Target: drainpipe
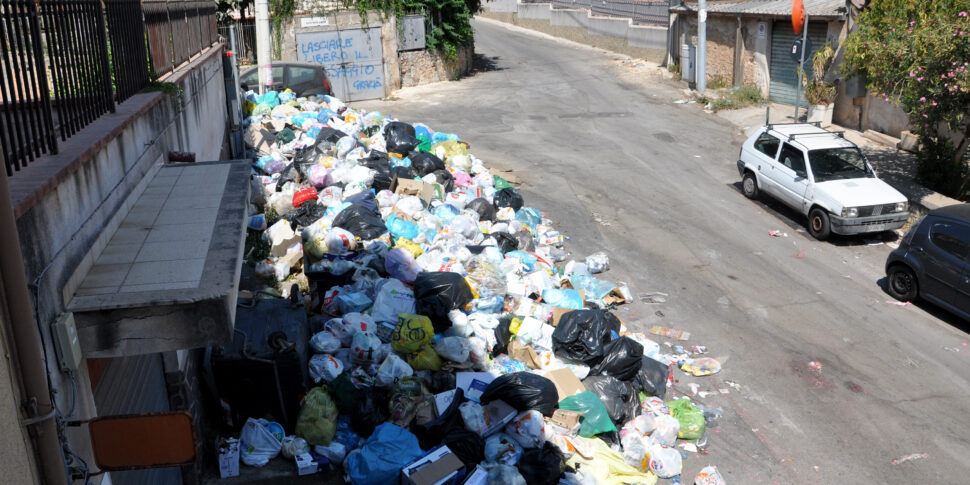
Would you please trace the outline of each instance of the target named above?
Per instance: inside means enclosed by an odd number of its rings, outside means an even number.
[[[7,332],[12,338],[19,375],[23,410],[27,417],[22,419],[31,437],[38,464],[40,482],[45,484],[68,485],[68,480],[60,442],[58,438],[42,349],[43,344],[35,321],[31,298],[29,294],[18,233],[7,179],[5,157],[0,153],[0,201],[0,247],[4,248],[0,253],[0,274],[4,299],[9,317]]]
[[[698,40],[696,64],[696,90],[699,92],[704,92],[706,88],[706,21],[707,17],[706,0],[699,0],[698,9]]]

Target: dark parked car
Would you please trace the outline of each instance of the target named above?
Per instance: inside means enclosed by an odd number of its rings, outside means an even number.
[[[272,62],[272,70],[273,90],[282,91],[288,88],[294,91],[297,97],[323,94],[332,95],[331,85],[325,69],[319,64],[296,62]],[[245,91],[251,89],[259,91],[258,68],[254,66],[240,72],[240,87]]]
[[[958,204],[934,210],[913,226],[903,238],[899,247],[889,255],[886,266],[888,292],[895,298],[904,301],[910,301],[921,298],[946,309],[970,321],[970,204]]]

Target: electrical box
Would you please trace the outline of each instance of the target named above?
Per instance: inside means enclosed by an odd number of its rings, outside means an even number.
[[[691,44],[681,44],[680,61],[681,80],[691,83],[695,82],[695,71],[696,47]]]
[[[69,372],[75,371],[78,367],[82,359],[81,348],[79,342],[73,313],[65,313],[58,316],[51,328],[51,333],[59,365],[62,371]]]

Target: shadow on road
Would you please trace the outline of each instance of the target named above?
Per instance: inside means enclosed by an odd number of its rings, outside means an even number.
[[[936,318],[942,322],[947,324],[966,333],[970,333],[970,321],[967,321],[952,313],[931,303],[921,300],[919,301],[910,303]],[[887,301],[895,301],[892,296],[888,293],[887,287],[888,283],[887,278],[884,277],[875,282],[887,296]]]
[[[776,216],[786,225],[797,232],[804,233],[810,238],[806,231],[807,218],[803,215],[786,205],[770,197],[762,195],[754,202],[762,209]],[[891,243],[897,241],[900,236],[892,231],[884,231],[879,233],[865,234],[848,236],[836,234],[832,234],[825,242],[840,247],[853,247]],[[727,185],[733,188],[743,197],[741,182],[739,181]]]
[[[478,53],[474,53],[472,63],[472,70],[471,75],[474,75],[478,73],[484,72],[501,71],[506,69],[498,66],[497,62],[501,57],[495,56],[490,57]]]

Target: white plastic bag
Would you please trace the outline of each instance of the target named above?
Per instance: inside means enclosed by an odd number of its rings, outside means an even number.
[[[341,463],[346,455],[346,447],[334,439],[329,446],[315,445],[314,447],[314,451],[328,459],[333,463],[337,464]]]
[[[390,353],[378,369],[376,377],[376,382],[378,386],[385,387],[391,387],[400,378],[413,375],[413,369],[404,360],[394,353]]]
[[[341,340],[330,331],[322,331],[312,336],[310,340],[310,344],[314,351],[321,353],[330,353],[335,352],[341,348]]]
[[[401,248],[396,248],[389,251],[385,259],[385,271],[391,276],[404,282],[410,283],[414,281],[421,270],[421,268],[409,252]]]
[[[535,448],[541,446],[545,439],[545,428],[542,414],[534,410],[530,410],[519,413],[509,424],[505,425],[505,433],[511,436],[524,448]]]
[[[266,465],[270,459],[274,458],[280,453],[282,446],[281,442],[267,429],[268,421],[264,419],[257,419],[249,418],[244,425],[240,435],[240,454],[242,462],[247,465],[260,467]]]
[[[680,428],[680,424],[678,420],[672,416],[664,414],[656,417],[653,420],[654,430],[651,435],[657,441],[668,446],[673,446],[676,441]]]
[[[500,464],[491,468],[488,472],[486,485],[526,485],[526,482],[516,467],[504,464]]]
[[[604,252],[600,251],[588,256],[585,261],[586,267],[589,273],[596,274],[604,272],[610,269],[610,263],[608,255]]]
[[[453,362],[462,363],[468,361],[471,349],[471,345],[467,338],[458,336],[453,336],[449,337],[444,337],[434,344],[435,351],[442,357]]]
[[[523,451],[521,447],[515,439],[502,432],[498,432],[486,438],[485,447],[485,453],[486,462],[491,463],[497,463],[514,466],[520,459]]]
[[[304,439],[293,435],[284,437],[281,450],[282,454],[285,458],[292,459],[294,456],[309,452],[310,450],[309,446]]]
[[[330,354],[316,354],[309,360],[309,370],[311,378],[317,383],[323,380],[330,382],[342,373],[345,367],[343,362]]]
[[[371,314],[376,322],[386,322],[397,323],[399,314],[406,313],[415,313],[415,300],[413,290],[407,287],[398,279],[383,279],[378,285]]]
[[[345,346],[350,346],[354,335],[358,332],[376,332],[378,328],[374,320],[370,315],[362,314],[358,312],[350,312],[343,315],[341,320],[344,329],[349,335],[340,336]]]
[[[356,250],[357,244],[355,236],[347,230],[340,228],[332,228],[327,233],[326,237],[327,253],[335,255],[343,255],[349,252]]]
[[[701,470],[696,476],[694,481],[694,485],[726,485],[726,481],[718,470],[716,466],[708,465]]]
[[[351,351],[351,361],[356,364],[363,365],[379,362],[384,359],[382,342],[376,334],[372,332],[366,332],[360,331],[355,334],[352,340]]]
[[[659,443],[655,443],[649,448],[647,456],[650,469],[661,478],[670,478],[679,475],[682,470],[682,458],[679,451],[673,448],[670,448]]]
[[[462,403],[459,407],[459,410],[463,419],[466,429],[467,429],[480,435],[484,433],[487,427],[486,420],[484,414],[484,409],[480,404],[470,401]]]
[[[469,337],[474,334],[474,327],[469,324],[467,315],[460,310],[456,309],[449,311],[448,316],[449,320],[452,324],[451,329],[454,334],[463,337]]]

